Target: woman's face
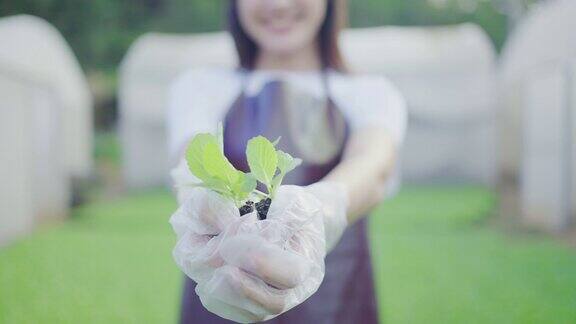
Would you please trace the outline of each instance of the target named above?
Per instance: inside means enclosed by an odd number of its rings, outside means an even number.
[[[288,55],[315,43],[318,31],[324,19],[326,8],[326,0],[238,0],[238,12],[240,23],[245,31],[256,44],[260,50],[279,55]]]

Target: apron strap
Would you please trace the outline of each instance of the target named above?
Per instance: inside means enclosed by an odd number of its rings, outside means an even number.
[[[241,83],[240,94],[242,96],[246,96],[249,81],[252,70],[247,69],[242,67],[237,69],[241,79]],[[328,68],[322,68],[320,71],[320,76],[322,84],[323,91],[327,99],[330,100],[331,96],[329,81],[329,74],[330,72]]]

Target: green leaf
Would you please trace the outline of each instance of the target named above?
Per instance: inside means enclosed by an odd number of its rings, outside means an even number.
[[[247,193],[248,194],[249,194],[256,189],[257,185],[257,181],[255,177],[250,173],[246,173],[248,174],[244,174],[244,177],[242,187],[242,191]]]
[[[223,181],[230,187],[237,181],[239,175],[237,171],[234,167],[226,158],[221,150],[219,146],[216,142],[210,142],[205,145],[203,156],[203,163],[204,167],[207,172],[211,177],[219,179]]]
[[[301,159],[293,158],[291,155],[280,150],[276,151],[278,162],[278,168],[280,171],[273,179],[270,188],[270,194],[272,198],[273,198],[277,189],[282,182],[286,174],[291,171],[299,165],[300,165],[302,161]]]
[[[285,175],[284,173],[279,173],[273,178],[271,186],[271,191],[270,193],[273,197],[276,190],[283,180],[283,179]]]
[[[232,189],[234,193],[236,201],[240,201],[245,200],[256,187],[257,183],[255,178],[249,173],[244,173],[240,171],[236,171],[238,172],[238,177],[237,181],[233,184]]]
[[[225,182],[221,180],[216,178],[212,178],[205,181],[201,184],[206,188],[207,188],[217,192],[225,196],[232,198],[233,195],[229,187]]]
[[[245,173],[235,169],[224,155],[223,130],[222,124],[218,124],[217,134],[202,133],[195,136],[190,143],[186,152],[186,159],[191,172],[202,181],[199,186],[205,187],[233,200],[238,206],[255,192],[258,180],[267,186],[270,198],[274,193],[281,183],[285,175],[300,164],[302,160],[294,158],[289,154],[274,148],[279,143],[280,137],[272,143],[263,136],[254,137],[248,142],[246,153],[251,172]]]
[[[204,182],[210,179],[211,177],[205,169],[203,157],[206,146],[209,143],[214,143],[218,141],[215,136],[211,134],[207,133],[200,133],[195,136],[190,143],[187,148],[186,155],[186,160],[189,168],[192,174]]]
[[[297,158],[293,158],[291,155],[280,150],[278,150],[277,153],[278,167],[280,170],[280,172],[285,174],[291,171],[299,165],[301,164],[302,160]]]
[[[274,146],[269,140],[262,136],[258,136],[248,141],[246,152],[247,159],[251,172],[257,180],[263,183],[269,188],[276,171],[278,159]]]

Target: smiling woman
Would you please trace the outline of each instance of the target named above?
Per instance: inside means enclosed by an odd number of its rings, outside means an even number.
[[[247,1],[232,1],[229,12],[230,31],[235,41],[242,68],[254,69],[259,50],[274,53],[285,60],[284,64],[292,65],[298,68],[305,68],[302,66],[313,63],[340,70],[344,68],[338,45],[337,38],[339,29],[344,25],[344,5],[338,1],[300,1],[299,5],[295,6],[288,1],[276,5],[272,3],[255,0]],[[275,62],[259,62],[265,67],[274,68]],[[280,70],[287,67],[283,65],[279,65]],[[269,56],[263,56],[264,60]]]
[[[406,125],[405,102],[397,89],[383,76],[349,73],[345,68],[337,42],[343,19],[344,2],[335,0],[231,0],[229,11],[229,27],[237,49],[240,67],[236,70],[204,69],[184,72],[172,85],[168,113],[169,144],[173,161],[180,161],[172,174],[181,206],[171,219],[178,238],[174,253],[177,264],[187,275],[181,307],[181,323],[227,323],[223,318],[241,322],[254,322],[267,320],[271,322],[376,323],[378,317],[366,233],[366,215],[384,198],[393,194],[398,187],[399,175],[395,166],[398,151],[402,144]],[[222,152],[235,169],[248,175],[254,164],[245,154],[250,138],[262,136],[270,140],[281,139],[274,147],[302,159],[302,163],[283,178],[284,185],[271,189],[266,184],[271,201],[267,218],[258,220],[254,213],[241,216],[237,206],[218,197],[218,193],[199,190],[197,180],[188,169],[191,156],[183,154],[190,140],[200,133],[214,133],[219,122],[223,123]],[[266,185],[265,177],[258,181]]]

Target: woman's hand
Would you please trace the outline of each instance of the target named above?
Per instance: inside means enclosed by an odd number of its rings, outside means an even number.
[[[187,190],[185,201],[170,218],[170,222],[177,237],[177,242],[172,254],[180,269],[189,277],[197,282],[203,281],[211,277],[215,269],[223,265],[223,261],[218,252],[223,239],[237,227],[241,221],[247,220],[248,218],[241,219],[238,209],[233,203],[216,193],[204,188],[196,187]]]
[[[265,220],[258,220],[255,212],[240,217],[238,209],[232,202],[216,193],[200,187],[180,187],[179,196],[183,203],[170,219],[178,240],[173,252],[176,262],[185,274],[197,282],[196,292],[207,309],[219,316],[239,322],[252,322],[270,319],[303,302],[317,290],[324,278],[324,257],[338,240],[346,226],[347,195],[343,186],[336,183],[322,182],[305,187],[287,185],[279,187]]]
[[[334,240],[341,235],[343,228],[335,229],[339,226],[345,227],[345,211],[346,197],[337,184],[319,183],[308,187],[284,186],[280,187],[269,211],[267,219],[262,221],[251,219],[234,228],[234,234],[227,236],[220,245],[218,252],[225,264],[215,271],[211,279],[198,284],[196,291],[207,309],[223,317],[241,322],[250,322],[268,320],[290,309],[306,300],[319,288],[324,276],[324,258],[327,252],[326,245],[327,236],[326,225],[337,232],[329,234],[330,240]],[[339,216],[340,220],[334,222]]]
[[[322,209],[320,201],[302,187],[292,186],[281,186],[272,202],[266,220],[249,219],[230,230],[219,246],[218,253],[224,264],[217,268],[209,280],[198,282],[196,291],[205,307],[212,312],[222,317],[239,322],[256,322],[270,319],[288,310],[304,301],[317,290],[324,276],[325,237],[322,219]]]

